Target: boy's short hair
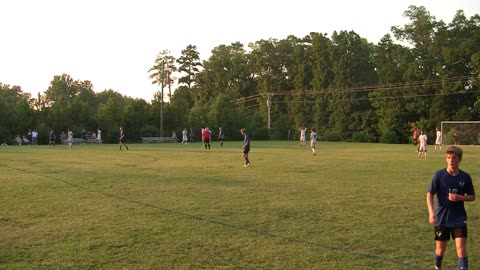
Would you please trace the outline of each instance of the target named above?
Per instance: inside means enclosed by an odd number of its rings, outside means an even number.
[[[246,129],[244,128],[243,127],[240,131],[242,132],[240,133],[246,133]]]
[[[457,156],[460,161],[462,160],[463,155],[463,151],[460,147],[454,146],[450,146],[446,149],[445,153],[446,155],[449,154],[453,154]]]

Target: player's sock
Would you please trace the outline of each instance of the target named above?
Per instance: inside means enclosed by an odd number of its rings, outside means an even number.
[[[468,270],[468,257],[463,257],[465,258],[459,258],[458,261],[458,269],[461,270]]]
[[[435,252],[434,256],[435,268],[437,269],[441,269],[442,261],[443,260],[443,256],[438,256]]]

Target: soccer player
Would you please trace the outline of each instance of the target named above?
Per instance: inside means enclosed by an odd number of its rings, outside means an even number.
[[[313,129],[312,127],[310,135],[310,143],[312,152],[315,157],[316,155],[316,148],[317,134],[314,127]]]
[[[73,138],[73,132],[69,129],[68,128],[67,136],[67,140],[69,148],[72,148]]]
[[[413,144],[416,146],[418,142],[417,140],[418,132],[418,128],[414,127],[413,130]]]
[[[211,132],[208,127],[204,127],[206,128],[202,129],[202,137],[204,144],[205,150],[208,146],[209,151],[211,148]]]
[[[437,128],[436,129],[436,136],[435,147],[434,152],[436,152],[437,148],[438,145],[439,147],[439,151],[443,150],[442,149],[442,135],[441,131]]]
[[[129,150],[128,146],[124,143],[126,142],[126,137],[123,127],[120,127],[120,133],[119,142],[120,150],[122,150],[122,146],[125,146],[127,150]]]
[[[468,173],[459,169],[459,165],[462,160],[463,153],[462,149],[456,146],[449,146],[445,153],[447,168],[436,171],[433,177],[427,193],[427,205],[429,213],[429,223],[434,225],[436,248],[434,255],[435,269],[441,269],[443,257],[446,250],[448,242],[451,236],[455,242],[458,260],[458,270],[468,270],[468,261],[466,244],[467,242],[467,215],[464,206],[464,202],[470,202],[475,200],[475,193],[471,177]],[[433,207],[434,195],[437,195],[436,208]]]
[[[418,152],[418,157],[419,159],[423,152],[424,153],[424,157],[426,160],[427,156],[427,143],[428,139],[426,135],[425,136],[423,129],[420,133],[420,135],[418,138],[419,145]]]
[[[306,135],[306,131],[307,129],[303,126],[299,128],[300,132],[300,146],[305,146]]]
[[[246,167],[250,166],[249,156],[251,137],[247,132],[245,128],[242,128],[240,131],[241,133],[244,137],[244,143],[242,147],[243,151],[243,156],[245,160],[245,165],[242,166]]]
[[[223,127],[219,127],[218,139],[220,143],[221,147],[223,147],[224,136],[224,132],[222,128]]]
[[[49,147],[52,146],[55,148],[56,135],[55,134],[54,129],[50,129],[49,134]]]

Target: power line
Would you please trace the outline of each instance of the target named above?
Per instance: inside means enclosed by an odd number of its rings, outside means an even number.
[[[380,85],[363,86],[359,87],[317,90],[298,90],[263,93],[237,99],[231,102],[238,104],[257,100],[257,99],[266,95],[277,96],[288,96],[309,95],[307,96],[318,95],[347,93],[368,92],[387,90],[407,90],[412,88],[440,86],[447,84],[458,83],[464,81],[466,81],[471,77],[467,76],[459,76],[445,79],[427,80],[404,83],[396,83]],[[400,98],[423,97],[428,96],[438,96],[458,94],[464,94],[467,92],[456,92],[452,93],[419,94],[412,96],[398,96],[376,97],[370,97],[351,99],[328,99],[328,101],[333,101],[337,100],[342,101],[369,100],[387,99],[391,98],[395,99]],[[303,102],[301,101],[283,101],[285,102],[277,101],[271,101],[273,103]],[[468,91],[468,93],[475,93],[479,91]],[[307,102],[315,102],[313,101],[304,101]]]
[[[374,97],[355,98],[347,99],[331,99],[321,100],[324,101],[368,101],[375,100],[396,99],[404,99],[421,97],[438,96],[457,95],[461,95],[473,93],[480,93],[480,91],[469,91],[467,92],[446,93],[424,94],[420,94],[405,96],[396,96]],[[275,104],[282,103],[313,103],[318,101],[316,100],[305,100],[297,101],[291,100],[293,101],[272,101],[272,103],[277,103]]]

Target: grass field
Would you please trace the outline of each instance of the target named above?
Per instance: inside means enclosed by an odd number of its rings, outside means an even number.
[[[429,149],[428,159],[418,159],[413,145],[364,144],[319,142],[317,156],[313,157],[308,147],[299,147],[297,142],[253,141],[250,155],[252,166],[244,169],[240,142],[226,142],[222,149],[215,142],[211,150],[202,149],[200,144],[132,144],[129,151],[119,151],[118,145],[76,145],[71,150],[60,144],[54,150],[46,146],[9,146],[0,148],[0,269],[433,269],[434,240],[426,206],[426,192],[434,171],[445,167],[444,155]],[[471,269],[480,269],[480,209],[478,200],[466,205],[469,216],[469,232],[468,249]],[[460,167],[472,175],[476,191],[480,191],[480,147],[464,146],[464,159]],[[444,261],[444,269],[455,269],[457,261],[453,242],[450,242]]]

